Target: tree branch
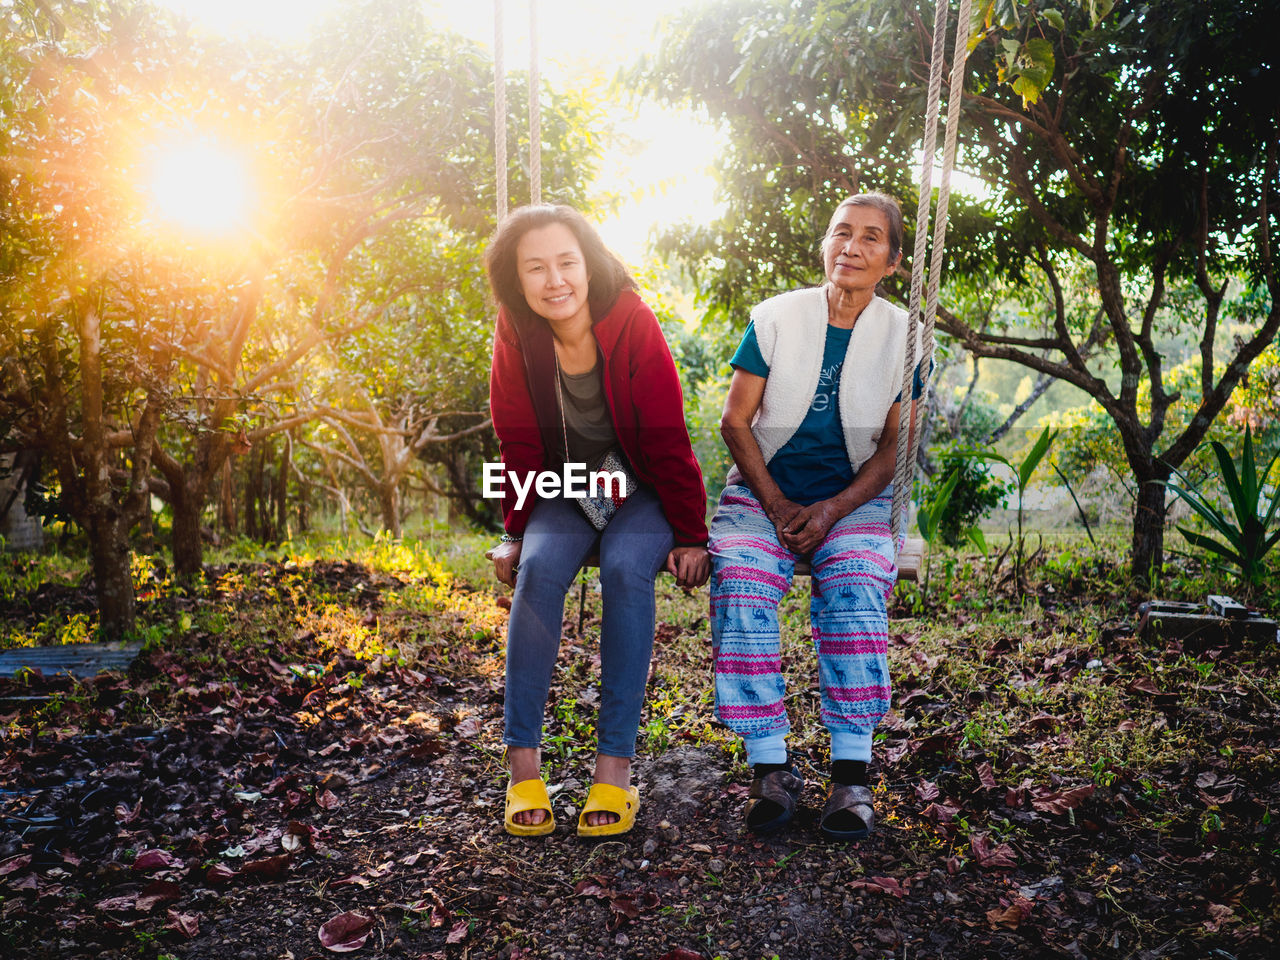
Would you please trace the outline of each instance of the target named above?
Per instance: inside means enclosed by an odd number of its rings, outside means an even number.
[[[415,452],[419,451],[429,443],[444,443],[478,433],[491,427],[493,420],[488,416],[484,420],[472,426],[450,434],[439,435],[431,432],[437,420],[433,419],[412,444],[412,448]]]
[[[149,396],[134,432],[135,438],[133,463],[123,507],[125,515],[125,529],[130,528],[142,519],[150,509],[150,490],[148,481],[150,476],[152,453],[156,446],[155,440],[161,419],[162,408],[155,398]]]
[[[1207,254],[1209,227],[1208,194],[1208,166],[1202,166],[1198,204],[1199,210],[1195,276],[1197,285],[1206,301],[1205,329],[1200,342],[1201,366],[1201,399],[1206,399],[1212,391],[1214,375],[1213,363],[1214,345],[1220,308],[1228,287],[1227,280],[1218,288],[1213,287],[1208,275]]]
[[[1017,146],[1005,152],[1011,184],[1017,194],[1026,204],[1034,219],[1052,235],[1065,245],[1077,250],[1088,259],[1095,262],[1101,257],[1101,251],[1090,245],[1055,219],[1043,204],[1031,185],[1024,160]]]
[[[1054,296],[1054,325],[1057,335],[1058,347],[1066,355],[1069,365],[1083,372],[1087,372],[1087,368],[1081,355],[1075,346],[1073,338],[1067,326],[1065,298],[1060,281],[1045,250],[1040,247],[1036,261],[1049,281]]]
[[[192,350],[178,343],[166,343],[167,348],[191,361],[198,366],[211,370],[219,376],[223,383],[229,384],[234,381],[234,372],[224,364],[203,352]]]
[[[994,444],[1006,435],[1013,426],[1047,390],[1056,379],[1052,376],[1042,372],[1038,377],[1028,397],[1013,410],[1003,423],[992,432],[988,439],[988,444]]]
[[[295,414],[283,420],[257,428],[246,433],[245,438],[250,441],[255,442],[261,440],[278,433],[290,430],[297,426],[307,423],[319,418],[320,414],[318,410],[312,409]]]

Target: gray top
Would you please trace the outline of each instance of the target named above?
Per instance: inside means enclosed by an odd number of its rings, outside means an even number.
[[[561,391],[564,421],[567,435],[568,461],[585,463],[588,470],[595,469],[604,456],[618,441],[609,413],[601,379],[601,366],[598,362],[591,370],[581,374],[570,374],[560,371]]]

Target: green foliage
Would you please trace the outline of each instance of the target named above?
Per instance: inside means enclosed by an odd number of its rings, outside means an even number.
[[[921,501],[917,514],[917,524],[920,534],[931,547],[926,557],[925,573],[920,586],[919,600],[922,605],[927,599],[930,587],[934,556],[938,547],[945,543],[951,546],[958,546],[962,536],[975,546],[985,555],[987,551],[987,545],[983,533],[976,523],[968,525],[961,534],[958,529],[960,507],[957,495],[961,482],[965,480],[967,463],[961,462],[955,464],[943,480],[931,485]],[[945,563],[946,579],[949,585],[954,569],[954,559],[948,557]],[[957,528],[956,543],[952,544],[946,539],[950,528]]]
[[[1210,444],[1219,466],[1218,481],[1227,494],[1229,511],[1219,507],[1217,498],[1192,484],[1179,472],[1180,484],[1170,482],[1166,485],[1193,509],[1223,539],[1217,539],[1182,526],[1177,528],[1192,545],[1238,570],[1250,595],[1260,586],[1265,569],[1264,558],[1280,539],[1280,530],[1274,527],[1280,505],[1280,491],[1270,477],[1280,454],[1273,454],[1263,470],[1259,473],[1251,427],[1246,427],[1240,463],[1237,467],[1225,445],[1215,441]]]
[[[192,576],[199,568],[205,507],[212,491],[239,486],[220,468],[249,452],[246,473],[262,478],[264,454],[273,460],[281,536],[290,483],[321,485],[346,503],[350,486],[370,486],[384,515],[396,516],[397,489],[421,458],[454,481],[479,476],[473,460],[492,454],[492,435],[442,439],[484,423],[492,311],[479,254],[494,225],[493,67],[483,48],[438,28],[424,9],[392,0],[350,0],[299,49],[217,39],[190,32],[165,11],[140,3],[52,1],[6,8],[0,81],[0,433],[7,441],[44,450],[50,514],[73,519],[100,540],[104,536],[85,505],[140,498],[144,482],[173,508],[175,568]],[[170,138],[212,141],[247,157],[258,186],[253,223],[228,240],[170,226],[148,198],[148,159]],[[607,130],[598,100],[587,92],[546,89],[543,95],[543,172],[549,197],[587,208]],[[528,145],[523,76],[511,75],[509,130],[513,154]],[[340,448],[328,471],[305,444],[326,440]],[[336,410],[344,434],[317,435],[316,417]],[[111,539],[127,538],[137,508],[127,500]],[[516,164],[510,179],[512,201],[527,196],[527,172]],[[89,478],[109,477],[107,494],[85,492]],[[155,444],[138,430],[146,413],[157,424]],[[87,387],[87,371],[101,371],[101,397]],[[85,451],[102,454],[103,468],[89,470]]]
[[[1221,412],[1242,372],[1280,331],[1279,281],[1267,239],[1280,229],[1277,205],[1264,200],[1276,177],[1276,119],[1271,107],[1269,38],[1280,24],[1275,4],[1174,0],[1160,5],[992,0],[976,4],[963,104],[947,105],[956,118],[962,169],[980,184],[952,195],[939,329],[960,338],[972,356],[1015,362],[1070,383],[1094,398],[1113,431],[1105,451],[1144,496],[1155,495],[1144,483],[1192,454]],[[741,323],[749,306],[768,295],[821,280],[815,249],[829,213],[848,193],[880,188],[908,207],[916,195],[915,158],[926,114],[932,4],[841,0],[718,0],[673,21],[661,51],[630,74],[634,86],[668,103],[693,103],[724,128],[729,146],[718,164],[726,216],[713,224],[683,225],[667,233],[660,250],[688,270],[717,320]],[[1158,570],[1163,528],[1151,529],[1164,504],[1145,503],[1133,515],[1136,570]],[[1252,290],[1254,322],[1226,329],[1234,290]],[[1187,359],[1199,368],[1184,391],[1169,370]],[[887,292],[905,300],[905,281],[890,277]],[[1171,344],[1196,343],[1191,355],[1174,356]]]
[[[1121,433],[1111,416],[1095,399],[1082,405],[1046,415],[1039,423],[1052,428],[1062,436],[1054,448],[1054,462],[1073,483],[1078,483],[1095,471],[1103,471],[1122,482],[1132,483]],[[1260,356],[1250,368],[1249,377],[1233,393],[1227,416],[1218,419],[1208,428],[1207,437],[1233,448],[1240,442],[1240,425],[1257,421],[1271,421],[1270,414],[1274,405],[1268,394],[1270,384],[1280,373],[1272,347]],[[1177,432],[1187,431],[1198,412],[1201,373],[1199,359],[1188,359],[1170,366],[1165,375],[1164,389],[1172,393],[1173,399],[1164,413],[1165,428]],[[1185,460],[1181,468],[1194,477],[1214,468],[1209,445],[1205,444]],[[1135,411],[1145,420],[1152,416],[1152,383],[1146,380],[1139,382],[1135,396]],[[1215,373],[1221,375],[1226,365],[1220,362],[1215,367]],[[1180,344],[1177,349],[1188,352],[1189,347]]]
[[[993,451],[971,451],[968,456],[978,459],[992,460],[1003,464],[1012,471],[1017,495],[1017,530],[1016,539],[1011,539],[1011,545],[1014,551],[1014,566],[1013,577],[1016,588],[1021,592],[1024,588],[1025,535],[1024,530],[1024,496],[1030,480],[1040,463],[1049,452],[1057,433],[1046,427],[1017,464],[1004,456]]]
[[[940,529],[949,509],[952,496],[960,477],[959,470],[952,470],[941,483],[932,485],[918,509],[917,524],[922,537],[928,542],[932,544],[938,536]]]
[[[927,509],[938,518],[936,531],[942,543],[954,548],[968,540],[985,553],[985,542],[977,525],[996,508],[1005,506],[1011,485],[992,474],[990,467],[979,458],[972,455],[966,445],[951,443],[935,456],[937,464],[935,476],[947,478],[942,484],[934,483],[925,490],[921,512]]]
[[[1228,433],[1234,438],[1243,424],[1251,427],[1256,441],[1270,448],[1280,444],[1280,350],[1273,342],[1251,365],[1246,377],[1234,393],[1227,418]],[[1234,302],[1239,309],[1238,321],[1242,323],[1257,323],[1256,308],[1257,298],[1246,294]],[[1219,436],[1225,443],[1227,437]]]

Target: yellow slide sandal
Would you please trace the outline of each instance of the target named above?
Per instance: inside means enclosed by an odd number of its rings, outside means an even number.
[[[619,835],[628,832],[634,825],[640,804],[638,788],[633,786],[626,789],[603,783],[595,783],[591,787],[579,818],[577,831],[579,836],[594,837]],[[587,815],[600,812],[612,813],[620,817],[616,822],[593,826],[588,824]]]
[[[555,830],[555,824],[551,805],[544,781],[539,778],[531,778],[508,786],[506,794],[505,813],[505,829],[510,835],[527,837],[547,835]],[[545,810],[548,816],[542,822],[535,824],[520,824],[513,819],[516,814],[533,810]]]

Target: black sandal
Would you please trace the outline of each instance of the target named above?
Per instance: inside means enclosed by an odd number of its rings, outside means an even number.
[[[860,840],[868,836],[874,827],[875,818],[872,792],[865,786],[832,784],[820,822],[820,830],[827,839],[834,841]]]
[[[745,809],[746,826],[756,834],[767,835],[779,830],[792,820],[804,783],[797,768],[793,766],[788,770],[776,770],[752,781],[748,795],[749,799]]]

